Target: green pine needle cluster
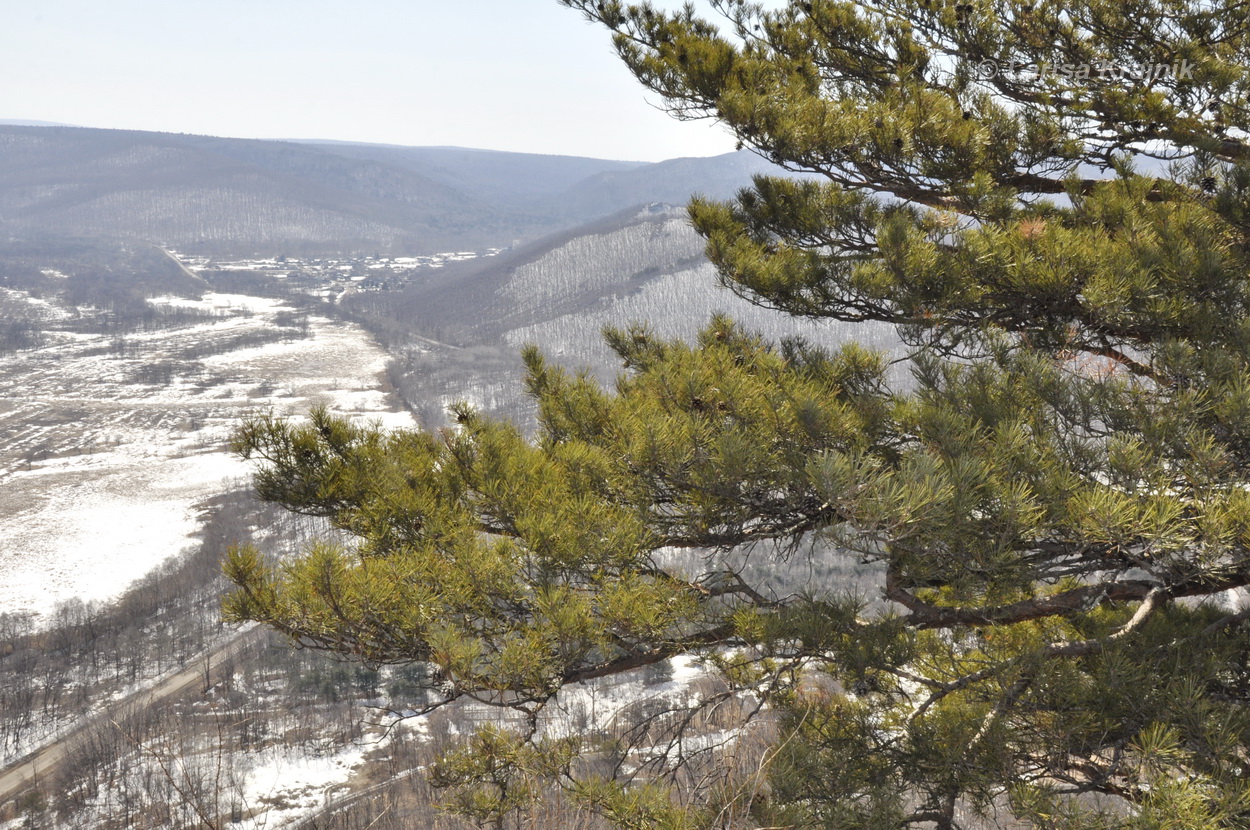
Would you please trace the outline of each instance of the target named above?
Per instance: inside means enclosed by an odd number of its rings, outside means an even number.
[[[530,732],[483,731],[435,772],[453,808],[481,822],[497,821],[557,783],[624,827],[942,828],[999,822],[1042,828],[1250,828],[1250,613],[1227,607],[1227,592],[1250,586],[1250,9],[1235,0],[886,0],[755,3],[714,0],[720,23],[643,4],[562,0],[609,29],[625,65],[680,118],[718,118],[748,148],[805,177],[761,177],[729,205],[695,198],[689,213],[725,286],[755,303],[805,318],[892,323],[909,349],[905,368],[853,344],[826,350],[798,340],[772,344],[718,317],[691,344],[661,339],[640,323],[604,332],[624,371],[612,390],[526,350],[527,384],[541,415],[536,437],[459,406],[456,427],[437,434],[355,427],[320,411],[301,424],[261,417],[239,429],[235,450],[260,462],[261,497],[330,521],[354,540],[274,563],[253,549],[231,555],[228,619],[266,622],[301,643],[376,663],[427,663],[440,701],[468,695],[524,712]],[[631,782],[592,772],[595,743],[544,737],[536,724],[563,687],[656,664],[680,654],[703,655],[743,707],[740,741],[766,738],[755,773],[680,799],[659,777]],[[815,581],[785,592],[720,553],[749,549],[782,565],[828,555],[881,570],[877,595],[851,596],[840,583]]]

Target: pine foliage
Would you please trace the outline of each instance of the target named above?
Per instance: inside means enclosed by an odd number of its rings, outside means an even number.
[[[360,541],[273,564],[249,549],[231,556],[229,618],[267,622],[302,642],[379,663],[429,662],[444,697],[470,694],[538,716],[562,687],[696,652],[773,718],[766,784],[675,798],[657,780],[632,785],[586,773],[575,746],[486,732],[438,773],[462,810],[484,821],[556,779],[626,827],[953,828],[983,822],[1050,828],[1250,827],[1250,612],[1228,608],[1228,595],[1250,582],[1250,12],[1234,0],[822,1],[761,5],[715,0],[721,23],[641,4],[563,0],[609,29],[628,68],[680,118],[718,118],[749,148],[809,178],[761,177],[731,205],[694,199],[689,213],[724,284],[756,304],[819,320],[894,324],[910,347],[911,381],[898,383],[882,356],[852,344],[830,351],[793,340],[774,344],[717,317],[693,344],[664,339],[638,325],[604,332],[625,370],[612,390],[550,364],[533,348],[523,355],[542,423],[535,441],[462,407],[446,433],[378,433],[316,413],[309,424],[256,419],[238,433],[238,451],[265,461],[257,481],[265,498],[330,519]],[[884,570],[884,611],[819,582],[787,596],[764,590],[741,568],[690,574],[673,552],[761,548],[784,564],[812,554],[812,538]]]

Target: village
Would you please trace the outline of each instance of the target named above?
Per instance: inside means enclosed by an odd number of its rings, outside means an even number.
[[[391,257],[375,256],[348,256],[336,258],[305,258],[282,256],[253,259],[219,260],[212,257],[169,251],[186,267],[199,274],[247,274],[284,281],[290,291],[316,296],[331,302],[336,302],[353,293],[394,291],[423,279],[433,271],[449,265],[497,255],[510,249],[494,247],[483,250],[437,253],[428,255]]]

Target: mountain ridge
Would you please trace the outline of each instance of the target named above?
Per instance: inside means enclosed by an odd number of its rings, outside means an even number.
[[[50,126],[0,125],[0,226],[10,233],[41,232],[66,236],[136,239],[209,255],[356,253],[416,254],[503,246],[534,239],[650,201],[682,202],[695,192],[727,198],[769,163],[746,154],[646,163],[490,150],[227,138],[172,133]]]

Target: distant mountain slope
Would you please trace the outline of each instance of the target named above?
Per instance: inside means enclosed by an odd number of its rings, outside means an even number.
[[[724,313],[773,340],[799,335],[828,345],[854,338],[875,347],[892,347],[896,342],[889,327],[816,324],[752,304],[718,284],[716,271],[704,255],[705,242],[691,227],[683,209],[672,206],[656,205],[638,214],[584,228],[583,232],[559,238],[543,253],[500,262],[486,274],[495,283],[492,302],[475,306],[472,316],[489,323],[489,330],[514,348],[530,341],[573,361],[610,374],[617,370],[617,360],[602,341],[601,328],[642,323],[664,336],[692,339],[714,314]]]
[[[452,189],[403,169],[338,156],[315,147],[269,142],[88,129],[4,127],[0,129],[0,217],[9,228],[84,236],[112,236],[138,239],[209,252],[348,250],[375,247],[387,250],[442,249],[472,241],[484,244],[504,234],[531,230]]]
[[[565,208],[573,215],[597,216],[629,206],[652,202],[665,202],[682,205],[695,193],[713,198],[728,199],[749,184],[752,176],[765,173],[780,174],[780,169],[755,154],[744,151],[706,158],[678,158],[624,171],[605,171],[579,182],[561,197]]]
[[[776,338],[815,330],[779,312],[761,309],[721,287],[704,253],[705,241],[693,230],[681,206],[657,203],[640,210],[630,210],[550,236],[501,255],[454,265],[396,294],[363,295],[352,300],[359,307],[375,313],[383,309],[413,331],[440,332],[436,338],[466,345],[505,342],[517,345],[525,339],[518,332],[552,332],[548,325],[558,320],[565,329],[577,319],[576,328],[588,334],[558,347],[569,354],[601,355],[599,327],[644,320],[669,336],[691,336],[714,312],[725,312]],[[867,340],[893,343],[893,337],[881,341],[875,331]]]
[[[235,255],[350,253],[415,254],[505,246],[652,201],[684,202],[693,192],[728,197],[767,163],[743,154],[651,164],[447,148],[411,148],[337,143],[263,141],[131,131],[0,125],[0,228],[10,233],[136,239],[196,253]]]
[[[611,161],[591,158],[517,153],[449,147],[410,147],[333,142],[309,142],[337,154],[402,167],[479,200],[516,207],[529,207],[550,202],[589,178],[653,166],[642,162]]]
[[[622,368],[603,340],[602,327],[643,323],[660,336],[693,340],[714,314],[724,314],[774,342],[793,336],[830,348],[853,339],[873,349],[897,350],[900,343],[892,327],[874,324],[854,325],[800,319],[754,305],[718,284],[716,271],[704,256],[704,241],[692,230],[681,207],[655,204],[557,234],[505,254],[450,267],[405,291],[359,294],[348,299],[348,308],[382,332],[398,357],[392,375],[403,397],[420,410],[426,425],[438,425],[443,414],[429,402],[466,399],[488,411],[514,419],[527,428],[534,427],[534,410],[524,395],[518,354],[521,346],[531,342],[571,369],[588,369],[600,379],[609,382]]]
[[[396,295],[359,298],[362,306],[384,306],[387,314],[416,330],[439,331],[440,338],[467,343],[494,343],[509,330],[591,307],[603,296],[631,290],[663,272],[703,261],[703,243],[684,218],[684,212],[666,204],[640,210],[631,209],[536,241],[494,257],[453,265]]]

